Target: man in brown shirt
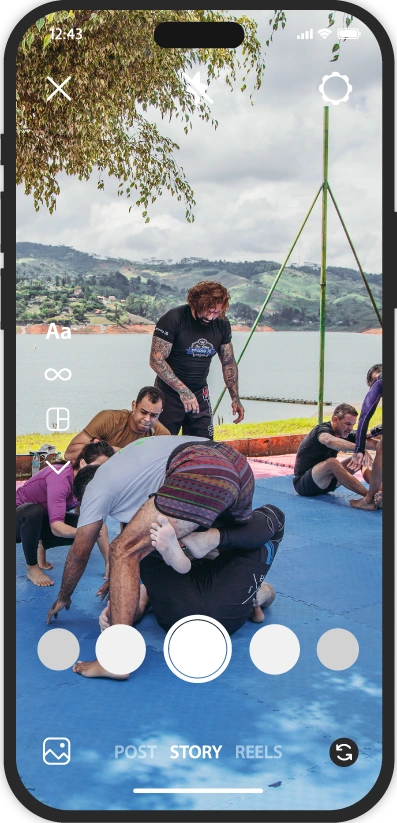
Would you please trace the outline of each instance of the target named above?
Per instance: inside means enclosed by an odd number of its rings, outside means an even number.
[[[79,434],[72,439],[65,452],[65,459],[73,462],[79,455],[83,447],[94,438],[105,440],[117,451],[132,442],[140,438],[170,434],[169,430],[157,421],[163,409],[164,396],[161,390],[151,386],[146,386],[140,390],[136,399],[132,404],[132,411],[125,410],[104,410],[98,413]]]

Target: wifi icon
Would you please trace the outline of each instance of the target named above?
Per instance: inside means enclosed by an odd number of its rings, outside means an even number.
[[[323,29],[318,30],[318,34],[324,39],[325,39],[331,35],[331,30],[327,28],[323,28]]]

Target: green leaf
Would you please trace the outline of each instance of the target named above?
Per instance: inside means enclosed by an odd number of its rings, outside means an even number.
[[[333,53],[339,50],[340,48],[340,44],[336,43],[333,47],[332,49],[332,53]]]
[[[337,53],[330,62],[334,62],[338,60],[339,56]]]
[[[26,40],[28,47],[30,47],[32,43],[34,38],[34,34],[31,30],[27,36]]]
[[[47,21],[48,22],[52,22],[55,16],[55,13],[51,13],[45,16]]]
[[[36,27],[38,28],[39,32],[43,26],[45,22],[44,18],[40,18],[36,23]]]
[[[51,41],[52,37],[52,35],[51,34],[47,34],[44,38],[43,44],[43,48],[46,48]]]

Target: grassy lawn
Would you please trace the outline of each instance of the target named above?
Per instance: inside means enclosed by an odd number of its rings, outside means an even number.
[[[258,423],[242,423],[238,425],[232,424],[214,427],[215,440],[227,440],[306,433],[310,431],[317,422],[317,417],[304,417]],[[77,432],[67,432],[63,433],[49,432],[45,434],[34,433],[27,435],[16,436],[16,453],[25,454],[38,448],[46,442],[50,443],[63,454],[68,444]],[[377,425],[382,422],[382,409],[378,407],[371,421],[371,427]],[[327,414],[324,419],[328,419]]]
[[[104,325],[114,325],[113,321],[109,320],[106,316],[102,315],[89,314],[88,316],[87,314],[87,319],[91,325],[99,324]]]
[[[215,439],[224,440],[267,437],[294,434],[307,434],[317,423],[317,415],[312,417],[290,418],[282,420],[270,421],[259,423],[241,423],[237,425],[231,424],[214,427]],[[371,428],[382,422],[382,409],[378,408],[371,420]],[[331,410],[325,412],[324,417],[325,421],[329,419]]]

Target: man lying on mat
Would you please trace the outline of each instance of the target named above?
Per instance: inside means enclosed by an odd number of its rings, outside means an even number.
[[[166,550],[183,553],[172,525],[164,515],[159,514],[150,531],[152,544],[157,549],[142,560],[140,566],[141,581],[139,608],[134,620],[136,624],[150,604],[160,626],[166,631],[179,620],[192,614],[201,614],[214,618],[224,626],[230,635],[235,632],[250,618],[255,622],[262,622],[264,618],[262,609],[267,608],[275,599],[275,590],[264,580],[271,566],[284,533],[284,513],[275,506],[268,504],[254,510],[249,523],[225,528],[219,524],[205,532],[192,532],[183,539],[183,543],[191,552],[193,557],[191,570],[185,574],[179,574],[164,562],[162,555]],[[99,619],[101,631],[110,625],[110,600]],[[92,676],[96,668],[86,670],[86,664],[77,663],[75,667],[76,672]],[[219,547],[222,552],[214,559],[208,559],[208,553]]]

